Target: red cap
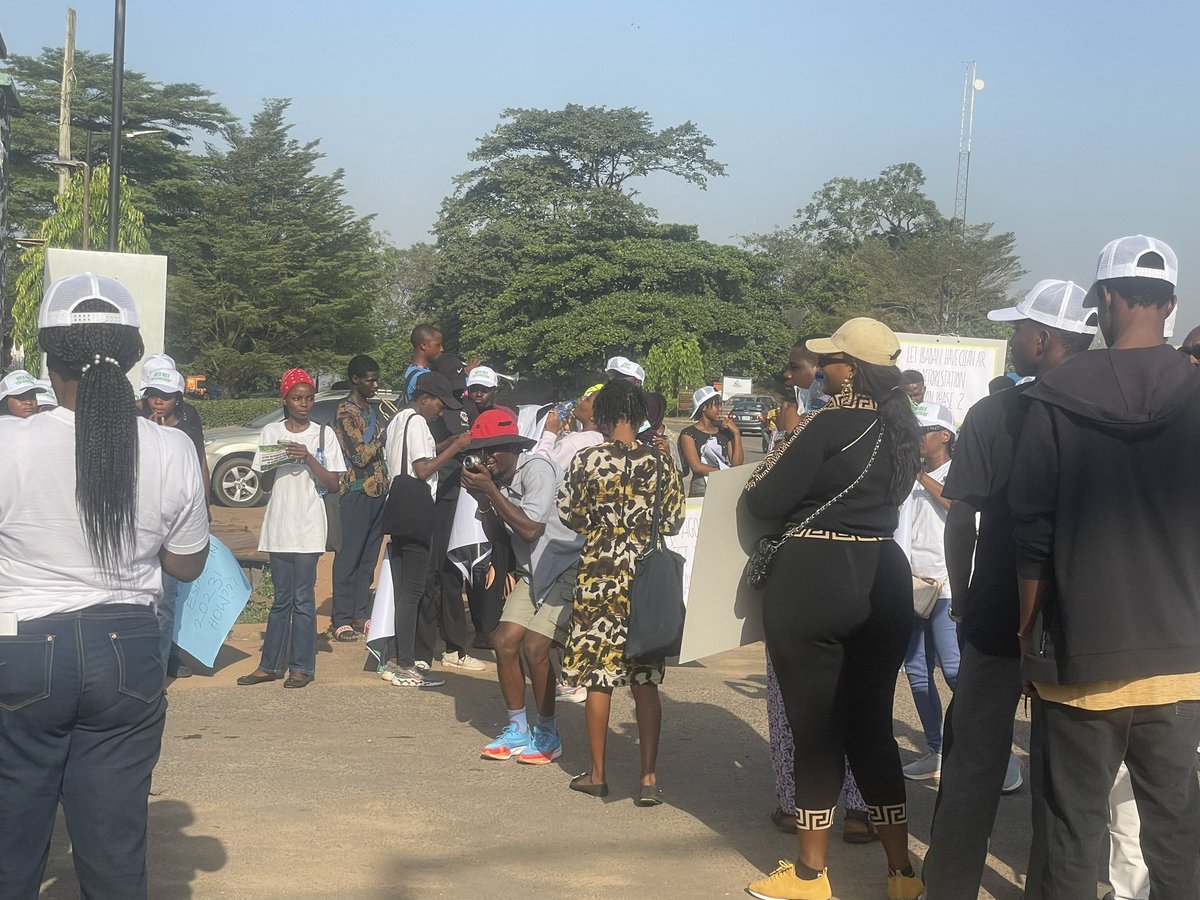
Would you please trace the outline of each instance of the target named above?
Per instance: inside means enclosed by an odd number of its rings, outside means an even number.
[[[518,445],[524,448],[533,447],[536,442],[520,435],[517,415],[513,410],[500,406],[483,411],[478,415],[471,427],[470,432],[472,438],[471,449],[511,445]]]

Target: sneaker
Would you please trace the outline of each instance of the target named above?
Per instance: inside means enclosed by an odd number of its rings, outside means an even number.
[[[400,671],[400,667],[394,662],[387,662],[377,667],[377,672],[383,681],[390,681],[395,674]]]
[[[814,879],[802,879],[797,876],[794,865],[790,862],[780,861],[777,869],[765,878],[750,883],[746,889],[748,893],[760,900],[830,900],[832,896],[826,868]]]
[[[573,687],[561,684],[556,685],[555,698],[556,702],[563,702],[578,703],[585,702],[587,697],[587,689],[583,687]]]
[[[919,900],[924,894],[925,886],[920,876],[916,874],[907,875],[889,870],[888,883],[888,894],[889,900]]]
[[[486,669],[485,663],[460,651],[452,653],[448,652],[443,653],[441,659],[442,666],[457,668],[474,671],[481,671]]]
[[[1010,758],[1008,764],[1006,773],[1002,788],[1002,793],[1010,793],[1020,788],[1023,783],[1023,767],[1021,761],[1016,754],[1010,754]]]
[[[423,660],[416,660],[414,663],[414,667],[424,672],[431,671],[431,663],[427,662]]]
[[[407,687],[434,687],[444,685],[444,679],[438,676],[414,666],[413,668],[399,668],[392,676],[390,680],[393,685]]]
[[[551,763],[562,756],[561,740],[557,734],[541,727],[534,725],[531,729],[529,744],[517,757],[517,762],[534,765],[542,765]]]
[[[498,738],[485,746],[481,753],[482,758],[502,761],[511,759],[522,754],[531,744],[531,735],[527,732],[522,732],[515,724],[510,723],[503,731]]]
[[[930,753],[913,762],[903,766],[903,776],[911,780],[927,780],[940,778],[941,758],[941,753]]]

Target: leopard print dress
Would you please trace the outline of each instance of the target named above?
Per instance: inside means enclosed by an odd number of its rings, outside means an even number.
[[[570,685],[589,687],[616,687],[628,684],[661,684],[664,672],[664,661],[627,661],[624,653],[630,607],[629,595],[636,559],[650,547],[657,461],[654,452],[644,446],[607,442],[577,452],[559,489],[558,504],[562,522],[585,537],[573,602],[571,632],[563,665],[563,676]],[[677,534],[683,523],[685,502],[680,475],[669,455],[663,460],[663,484],[660,531],[665,534]]]

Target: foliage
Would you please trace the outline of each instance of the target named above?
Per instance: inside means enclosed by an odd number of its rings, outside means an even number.
[[[280,401],[277,396],[236,399],[228,398],[194,401],[192,404],[198,412],[203,428],[208,429],[227,426],[243,426],[257,418],[280,407]]]
[[[83,224],[84,173],[78,171],[72,175],[65,192],[56,198],[56,211],[38,226],[37,233],[47,243],[26,249],[20,256],[21,269],[16,279],[12,329],[13,345],[23,347],[26,359],[37,359],[37,317],[42,297],[46,247],[82,249]],[[135,207],[132,190],[123,176],[121,180],[118,231],[118,247],[121,252],[148,253],[150,248],[144,215]],[[88,237],[91,248],[106,248],[108,236],[108,198],[109,166],[104,164],[93,169],[90,180]]]
[[[704,382],[704,370],[701,349],[695,337],[691,335],[668,342],[654,343],[646,358],[646,386],[648,390],[660,392],[666,397],[670,414],[678,413],[678,398],[681,391],[699,387]]]
[[[381,366],[381,384],[396,384],[412,359],[411,330],[423,317],[416,303],[418,295],[432,285],[437,274],[438,258],[433,245],[419,242],[407,248],[384,247],[381,252],[381,287],[370,317],[370,332],[374,347],[369,353]]]
[[[298,363],[319,371],[341,371],[348,355],[370,346],[369,315],[380,286],[380,246],[367,218],[358,217],[344,201],[343,171],[321,176],[314,171],[320,155],[315,141],[303,144],[293,138],[284,117],[289,101],[270,100],[248,126],[232,125],[225,130],[228,151],[209,146],[201,165],[198,213],[166,229],[164,243],[177,266],[168,291],[168,350],[228,392]]]

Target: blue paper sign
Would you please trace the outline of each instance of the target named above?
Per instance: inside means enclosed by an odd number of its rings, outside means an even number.
[[[215,537],[210,536],[209,553],[204,570],[195,582],[180,584],[175,618],[175,643],[205,665],[211,667],[223,643],[248,601],[251,591],[251,586],[233,553]]]

